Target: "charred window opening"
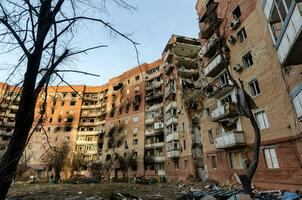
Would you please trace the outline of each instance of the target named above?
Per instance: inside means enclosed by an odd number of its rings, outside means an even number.
[[[239,4],[234,10],[232,13],[233,14],[233,18],[235,19],[239,19],[241,15],[241,10]]]
[[[139,109],[139,108],[141,101],[141,95],[135,95],[134,102],[133,100],[133,105],[134,111],[140,110]]]
[[[65,126],[67,127],[64,127],[64,131],[66,132],[70,132],[72,129],[73,128],[69,126]]]
[[[123,83],[117,83],[117,84],[113,86],[113,88],[116,92],[117,91],[123,88]]]
[[[110,161],[112,157],[110,156],[112,155],[108,154],[106,155],[106,159],[104,160],[109,161]]]
[[[193,111],[197,111],[198,107],[198,103],[195,101],[197,100],[191,99],[189,101],[189,107],[188,105],[189,110]]]

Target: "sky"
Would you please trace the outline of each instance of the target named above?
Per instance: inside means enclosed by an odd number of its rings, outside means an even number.
[[[141,63],[149,63],[159,59],[164,48],[172,34],[198,38],[198,24],[197,15],[195,9],[196,0],[131,0],[131,5],[136,6],[137,11],[131,11],[122,8],[115,5],[111,5],[107,7],[108,12],[105,17],[116,28],[120,31],[128,34],[135,41],[139,43],[138,49],[139,51],[139,59]],[[69,65],[71,69],[87,71],[99,75],[99,77],[95,77],[72,73],[63,76],[70,84],[101,85],[106,83],[109,79],[122,73],[138,65],[135,51],[131,43],[120,37],[114,36],[107,30],[94,24],[85,24],[76,34],[77,36],[72,47],[76,49],[85,46],[102,44],[109,47],[99,49],[83,54],[76,56]],[[15,55],[0,55],[0,81],[5,81],[9,71],[4,70],[8,64],[12,63]]]

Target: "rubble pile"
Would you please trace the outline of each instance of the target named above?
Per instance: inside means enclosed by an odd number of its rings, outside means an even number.
[[[233,185],[226,184],[224,185],[220,185],[216,182],[212,181],[206,183],[178,184],[178,190],[175,194],[175,199],[180,200],[248,200],[253,199],[249,195],[243,194],[243,191],[240,185],[237,184]],[[278,190],[259,191],[254,189],[253,193],[255,200],[298,200],[302,198],[302,195],[298,192],[290,192]]]

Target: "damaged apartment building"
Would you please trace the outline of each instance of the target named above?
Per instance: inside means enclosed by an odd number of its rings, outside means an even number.
[[[301,168],[302,164],[301,124],[302,108],[301,66],[302,36],[302,2],[298,0],[238,0],[230,1],[198,0],[196,7],[199,18],[201,49],[200,54],[202,67],[202,73],[207,83],[201,88],[206,97],[203,104],[204,109],[201,121],[201,133],[203,144],[203,155],[205,167],[209,178],[224,182],[232,178],[234,174],[243,174],[251,162],[254,137],[255,133],[248,119],[239,115],[236,99],[236,89],[231,79],[233,79],[251,96],[253,103],[252,111],[261,132],[261,142],[259,164],[253,182],[258,187],[295,190],[301,188],[302,172]]]
[[[190,180],[190,178],[211,179],[224,183],[245,172],[250,164],[255,133],[248,118],[239,115],[236,96],[237,84],[249,94],[253,102],[252,110],[260,129],[262,138],[259,164],[252,183],[258,187],[296,190],[302,187],[302,135],[301,131],[302,109],[302,56],[302,4],[301,0],[198,0],[196,6],[200,27],[199,39],[195,39],[176,35],[172,35],[163,52],[160,60],[133,68],[110,80],[107,84],[100,86],[57,86],[49,90],[45,115],[43,119],[43,127],[37,127],[26,150],[30,157],[29,164],[41,172],[46,167],[42,157],[49,148],[48,143],[56,147],[66,142],[69,146],[71,158],[78,154],[83,156],[84,162],[81,169],[86,172],[89,168],[89,163],[97,161],[107,163],[110,168],[109,177],[123,177],[122,166],[112,161],[121,158],[129,158],[128,177],[141,176],[159,178],[163,176],[170,180]],[[13,129],[14,115],[17,109],[18,97],[11,108],[7,110],[6,103],[1,104],[0,121],[0,146],[3,153]],[[12,94],[13,86],[4,85],[1,91],[1,100],[5,102],[9,98],[3,94]],[[42,94],[36,107],[36,123],[43,107],[44,96]]]

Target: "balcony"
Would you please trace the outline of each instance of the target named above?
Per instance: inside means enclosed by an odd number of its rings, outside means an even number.
[[[154,123],[154,117],[150,118],[148,118],[145,120],[145,124],[150,124]]]
[[[167,87],[166,89],[166,93],[165,98],[169,97],[169,96],[174,94],[175,96],[176,92],[176,89],[173,87],[169,87],[171,88]]]
[[[223,60],[223,59],[219,53],[214,59],[212,59],[204,69],[204,73],[206,77],[215,77],[220,71],[224,69]]]
[[[167,153],[167,157],[172,159],[175,158],[179,158],[180,156],[180,151],[178,150],[171,150],[173,151],[168,151]]]
[[[231,82],[230,83],[218,86],[214,86],[210,85],[206,86],[203,90],[204,90],[208,98],[216,98],[216,99],[220,98],[226,94],[227,94],[233,90],[234,88],[234,87]]]
[[[236,104],[237,103],[227,103],[226,105],[220,106],[211,112],[212,121],[216,122],[220,120],[223,120],[228,118],[237,117],[239,115],[237,111]]]
[[[168,111],[172,108],[177,108],[177,103],[175,101],[171,101],[167,106],[165,110],[166,113]]]
[[[223,149],[239,147],[246,144],[245,143],[244,132],[242,131],[231,131],[218,136],[214,139],[214,143],[216,148],[219,149]]]
[[[179,68],[178,71],[179,75],[185,78],[192,78],[192,77],[196,78],[197,77],[198,79],[199,75],[199,71],[195,69],[187,69],[183,67],[181,68]]]
[[[158,71],[151,74],[148,74],[146,77],[146,81],[152,80],[152,79],[156,78],[161,75],[161,71]]]
[[[200,36],[203,39],[208,39],[219,27],[222,21],[222,20],[216,17],[212,19],[207,26],[201,29]]]
[[[166,137],[166,141],[167,143],[172,141],[175,140],[179,140],[179,133],[177,132],[171,132],[167,134]]]
[[[148,86],[147,85],[145,90],[148,91],[153,90],[153,89],[161,87],[163,83],[162,79],[161,81],[150,84]]]
[[[272,29],[273,34],[275,35],[273,39],[275,39],[276,43],[276,47],[279,59],[282,65],[286,66],[291,65],[295,65],[302,63],[301,51],[302,52],[302,0],[292,0],[288,8],[288,12],[283,14],[286,14],[285,21],[284,19],[282,24],[280,20],[279,21],[277,9],[275,4],[275,0],[266,0],[264,7],[264,12],[269,22],[269,23],[280,24],[281,32]]]
[[[217,50],[216,45],[219,41],[220,37],[216,34],[212,35],[211,37],[204,45],[201,49],[200,52],[201,57],[205,57],[210,58]]]
[[[90,141],[81,140],[77,140],[76,143],[78,145],[95,145],[93,144],[97,145],[98,144],[98,140]]]
[[[173,64],[169,63],[168,63],[166,67],[166,72],[165,70],[166,75],[170,75],[173,70],[174,70],[175,66]]]
[[[153,93],[152,95],[152,93],[146,97],[146,101],[149,102],[147,101],[151,101],[162,98],[163,96],[162,90],[161,92]]]
[[[161,103],[151,106],[146,105],[146,110],[149,111],[155,110],[159,109],[163,107],[163,103]]]
[[[172,124],[177,124],[178,122],[178,120],[176,116],[174,116],[170,117],[170,118],[166,120],[166,126],[168,126]]]
[[[148,130],[146,131],[145,132],[145,136],[152,136],[156,133],[155,132],[154,130]]]
[[[164,146],[164,142],[159,142],[157,143],[145,144],[145,148],[160,148]]]
[[[218,3],[214,2],[210,2],[212,3],[209,3],[205,6],[207,7],[202,10],[204,10],[202,14],[200,15],[199,22],[202,23],[215,11],[218,6]]]

